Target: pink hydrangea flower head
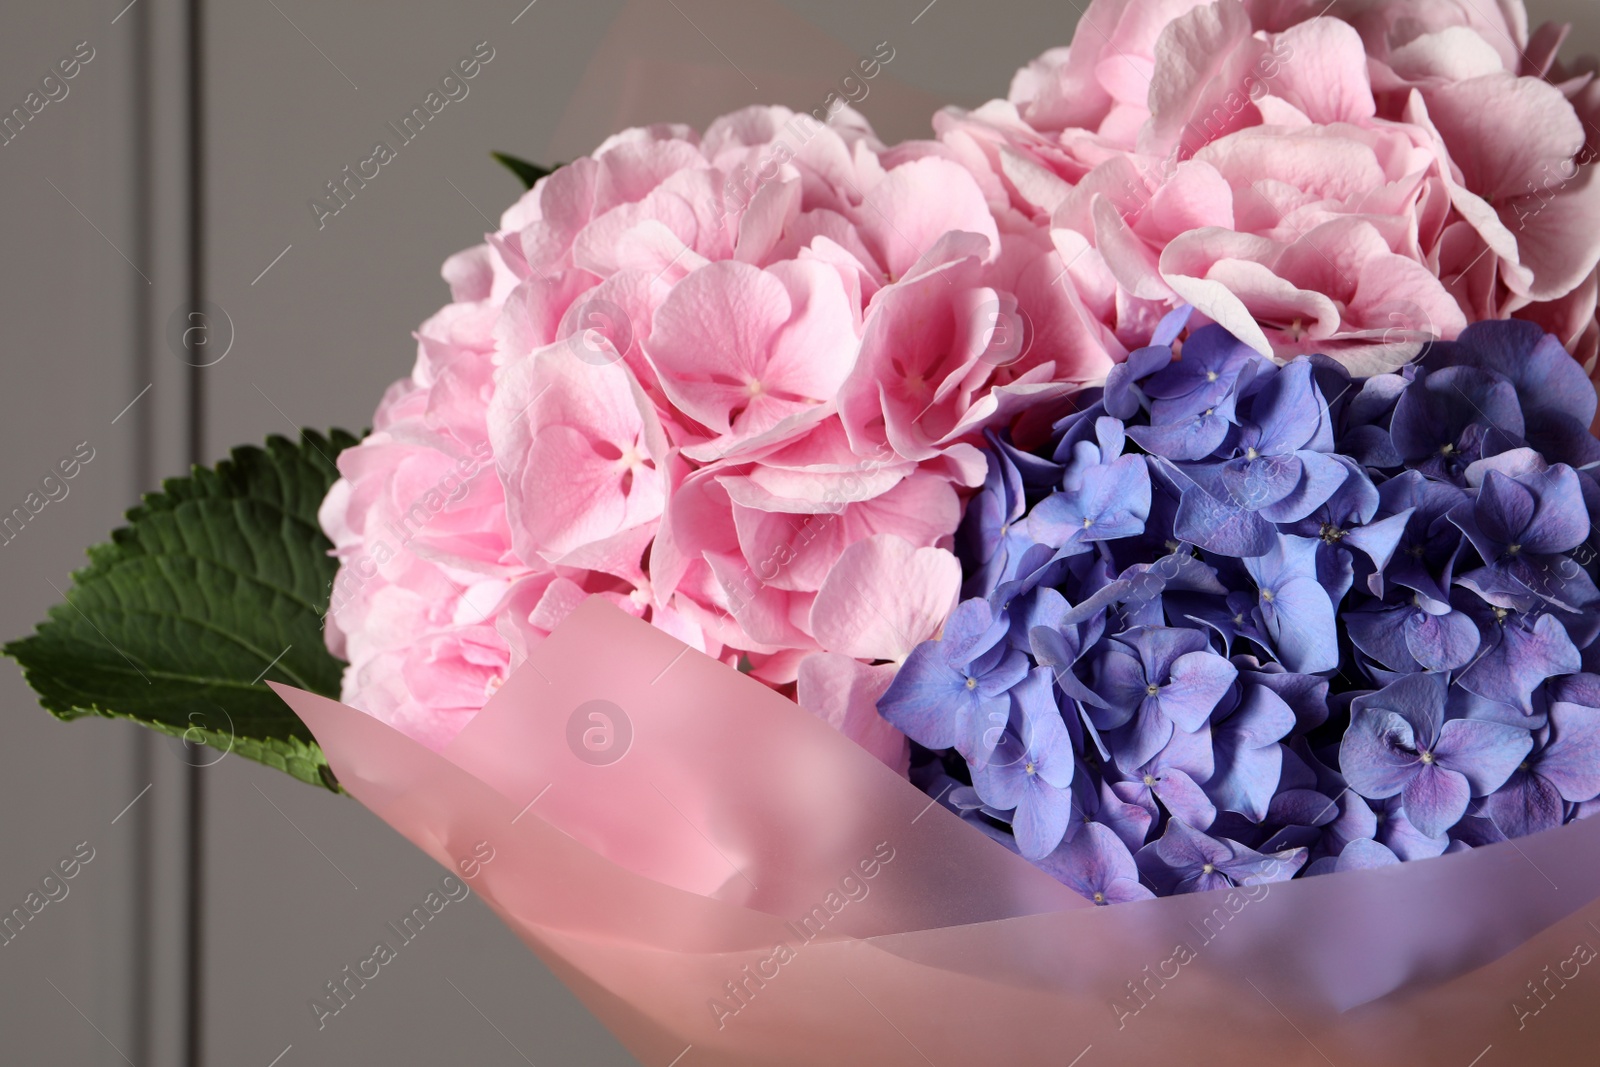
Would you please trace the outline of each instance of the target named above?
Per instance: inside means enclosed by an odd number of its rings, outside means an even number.
[[[1148,334],[1151,316],[1184,301],[1269,355],[1327,351],[1370,369],[1403,361],[1425,337],[1453,338],[1469,321],[1518,315],[1549,323],[1577,351],[1594,297],[1600,201],[1579,109],[1588,109],[1588,77],[1568,77],[1553,62],[1562,31],[1545,28],[1530,36],[1520,2],[1484,6],[1465,0],[1384,0],[1335,4],[1225,0],[1095,0],[1068,47],[1051,49],[1015,76],[1009,98],[968,113],[948,108],[935,122],[942,139],[976,176],[997,213],[1044,221],[1101,323],[1129,343]]]
[[[482,244],[446,262],[453,302],[422,327],[414,372],[386,394],[370,437],[339,457],[341,474],[320,515],[342,562],[327,626],[330,647],[349,661],[343,697],[436,748],[449,742],[534,646],[586,597],[599,596],[796,698],[893,766],[904,768],[908,743],[873,707],[898,662],[939,631],[959,592],[960,568],[951,549],[964,498],[984,482],[985,462],[974,444],[989,427],[1041,433],[1079,385],[1099,379],[1126,351],[1083,294],[1045,229],[996,214],[979,179],[952,148],[935,140],[887,147],[848,109],[826,125],[782,108],[749,108],[713,122],[703,135],[675,125],[625,131],[534,185]]]

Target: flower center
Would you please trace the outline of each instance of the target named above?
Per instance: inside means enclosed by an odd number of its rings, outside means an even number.
[[[1336,525],[1328,523],[1323,523],[1319,535],[1322,540],[1330,544],[1337,543],[1346,535],[1346,531]]]
[[[1214,864],[1207,862],[1202,866],[1202,873],[1209,875],[1215,873],[1215,868]]]
[[[1159,685],[1153,683],[1147,685],[1147,694],[1153,696],[1158,694],[1160,689]]]
[[[1143,782],[1146,786],[1152,788],[1158,783],[1155,777],[1149,774],[1143,775]]]
[[[1517,543],[1507,544],[1506,553],[1508,555],[1515,555],[1519,553],[1522,547]]]
[[[1263,589],[1261,592],[1261,597],[1264,602],[1270,603],[1274,601],[1275,595],[1271,589]]]
[[[648,456],[641,452],[634,443],[622,450],[618,463],[629,470],[634,471],[647,463]]]
[[[975,677],[968,677],[965,682],[967,690],[972,690],[976,689],[978,683]]]
[[[1439,451],[1441,456],[1451,456],[1455,451],[1455,445],[1450,442],[1446,442],[1440,447]]]
[[[1093,518],[1086,516],[1083,520],[1083,527],[1086,529],[1093,525]]]
[[[1026,774],[1031,775],[1036,774],[1036,765],[1031,760],[1025,763],[1024,768]]]
[[[1209,382],[1216,382],[1219,378],[1218,372],[1211,370],[1206,372],[1206,380]]]
[[[1254,460],[1259,458],[1260,454],[1256,448],[1252,446],[1247,448],[1245,458],[1248,460]]]
[[[1096,904],[1106,904],[1106,898],[1103,892],[1097,891],[1093,895],[1093,899]]]
[[[1421,762],[1425,764],[1433,764],[1435,760],[1434,754],[1429,751],[1423,751],[1420,755]]]

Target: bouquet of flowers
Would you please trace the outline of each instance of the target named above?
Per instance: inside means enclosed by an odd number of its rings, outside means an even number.
[[[35,634],[7,646],[54,714],[119,716],[247,755],[358,798],[472,885],[645,1063],[1067,1062],[1099,1045],[1202,1062],[1463,1062],[1530,1026],[1554,991],[1596,954],[1577,912],[1599,897],[1600,716],[1599,441],[1595,438],[1600,236],[1595,69],[1558,63],[1564,29],[1529,30],[1521,4],[1436,0],[1319,4],[1094,0],[1072,40],[1016,73],[1008,99],[935,116],[936,139],[885,146],[856,112],[747,108],[708,126],[630,129],[552,173],[513,160],[532,185],[485,241],[444,264],[452,302],[419,328],[416,366],[383,396],[369,433],[275,439],[146,497]],[[1573,1032],[1545,1022],[1545,1056],[1568,1055]]]

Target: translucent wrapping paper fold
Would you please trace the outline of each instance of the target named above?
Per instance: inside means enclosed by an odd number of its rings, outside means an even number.
[[[366,714],[305,692],[274,686],[315,733],[345,789],[436,860],[458,873],[648,1067],[713,1065],[1206,1064],[1460,1065],[1595,1062],[1600,918],[1600,818],[1516,841],[1394,867],[1096,908],[960,820],[791,701],[596,598],[588,600],[533,652],[452,744],[437,754]]]

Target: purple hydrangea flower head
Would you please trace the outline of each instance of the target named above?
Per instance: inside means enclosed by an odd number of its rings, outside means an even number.
[[[939,638],[914,649],[879,702],[880,712],[913,740],[912,779],[929,791],[947,790],[962,818],[1097,903],[1422,860],[1558,825],[1600,808],[1600,555],[1589,541],[1600,506],[1600,443],[1586,429],[1598,406],[1587,375],[1556,341],[1528,322],[1477,323],[1395,371],[1363,377],[1323,354],[1274,363],[1212,323],[1190,329],[1187,309],[1179,309],[1036,444],[1022,449],[999,429],[985,433],[989,475],[970,501],[955,543],[965,574],[962,601]]]

